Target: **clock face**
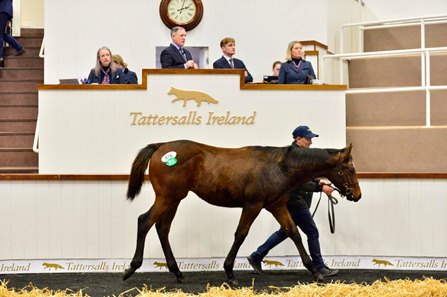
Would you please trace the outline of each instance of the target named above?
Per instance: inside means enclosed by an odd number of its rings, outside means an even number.
[[[196,3],[192,0],[171,0],[167,6],[169,18],[178,24],[182,25],[190,23],[194,18],[196,14],[197,10]]]
[[[171,29],[176,26],[182,26],[187,31],[188,31],[194,28],[201,22],[203,15],[204,10],[203,7],[202,0],[161,0],[159,10],[161,19],[166,26]]]

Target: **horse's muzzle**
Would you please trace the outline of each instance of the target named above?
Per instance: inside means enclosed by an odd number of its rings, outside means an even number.
[[[350,193],[346,195],[347,200],[356,202],[361,199],[362,196],[361,193],[357,196],[353,196],[355,195],[352,193]]]

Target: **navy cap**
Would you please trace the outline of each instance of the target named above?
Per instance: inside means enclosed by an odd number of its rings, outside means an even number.
[[[313,133],[308,126],[298,126],[293,132],[292,134],[294,139],[298,137],[304,137],[309,138],[318,137],[319,135]]]

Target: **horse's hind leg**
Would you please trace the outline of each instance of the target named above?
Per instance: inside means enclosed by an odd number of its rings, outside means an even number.
[[[129,268],[124,271],[123,280],[127,279],[142,265],[143,259],[143,255],[145,240],[146,236],[152,225],[148,224],[149,219],[153,206],[147,212],[143,214],[138,217],[137,243],[136,250],[132,261]]]
[[[138,220],[137,239],[137,243],[135,253],[129,268],[124,271],[123,280],[128,279],[137,269],[141,267],[143,260],[143,255],[146,236],[150,229],[157,220],[162,216],[165,211],[165,206],[160,203],[156,200],[154,204],[146,213],[139,216]]]
[[[246,237],[253,222],[256,218],[262,209],[262,204],[258,203],[259,204],[253,204],[248,206],[244,206],[237,229],[235,233],[235,239],[229,253],[226,258],[224,262],[224,268],[228,278],[228,283],[231,285],[239,285],[234,275],[233,269],[236,256],[239,249]]]
[[[270,211],[286,232],[289,237],[293,240],[298,250],[302,260],[305,267],[315,275],[316,275],[319,280],[323,276],[318,276],[316,268],[314,264],[304,248],[301,237],[296,226],[291,217],[286,206],[282,207],[273,209],[267,209]]]
[[[156,223],[156,227],[159,238],[167,263],[170,272],[174,273],[177,279],[177,282],[180,283],[183,281],[184,277],[179,269],[171,248],[169,241],[169,234],[172,221],[176,213],[179,204],[177,204],[164,214],[164,216]]]

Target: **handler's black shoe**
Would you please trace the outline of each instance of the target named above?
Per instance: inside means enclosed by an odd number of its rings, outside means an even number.
[[[259,274],[264,274],[263,269],[262,271],[261,261],[256,259],[250,255],[250,256],[247,257],[247,259],[249,263],[255,271]]]
[[[23,55],[26,51],[26,50],[23,46],[21,50],[20,48],[20,50],[16,52],[15,56],[19,56]]]
[[[339,270],[337,269],[333,269],[326,267],[324,268],[319,271],[323,276],[324,277],[328,277],[333,276],[337,274],[338,274]]]

